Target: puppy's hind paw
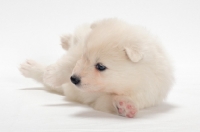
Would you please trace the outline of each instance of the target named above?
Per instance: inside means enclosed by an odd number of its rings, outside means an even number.
[[[128,99],[127,99],[123,97],[118,96],[113,99],[113,104],[116,109],[118,113],[118,115],[130,118],[133,118],[135,115],[137,111],[136,107],[135,107],[133,102]]]
[[[68,50],[71,44],[72,35],[68,34],[69,35],[65,35],[61,36],[61,45],[63,49]]]

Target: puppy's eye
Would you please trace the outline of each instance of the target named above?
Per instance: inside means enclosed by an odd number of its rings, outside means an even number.
[[[97,63],[95,67],[96,67],[97,70],[102,71],[106,70],[107,68],[107,67],[100,63]]]

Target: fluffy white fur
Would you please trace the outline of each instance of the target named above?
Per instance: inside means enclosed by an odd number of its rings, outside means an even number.
[[[78,28],[73,35],[66,35],[61,38],[62,46],[68,52],[60,58],[56,63],[46,67],[32,60],[28,60],[20,66],[20,70],[25,77],[32,78],[44,84],[48,89],[56,91],[62,94],[66,95],[67,99],[89,105],[97,110],[116,114],[128,117],[134,117],[137,111],[144,108],[156,105],[165,99],[173,83],[173,72],[169,60],[159,42],[142,27],[131,25],[117,19],[108,19],[96,22],[91,25],[83,25]],[[71,82],[70,78],[73,74],[79,77],[81,81],[79,85],[75,85]],[[101,72],[95,67],[98,62],[102,64],[108,68]]]

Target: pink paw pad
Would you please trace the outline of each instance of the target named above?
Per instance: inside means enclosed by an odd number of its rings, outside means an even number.
[[[122,116],[130,118],[133,118],[137,111],[137,110],[132,102],[128,100],[119,101],[115,100],[114,102],[114,106],[115,106],[119,115]]]
[[[122,106],[123,104],[123,102],[119,102],[119,105]]]

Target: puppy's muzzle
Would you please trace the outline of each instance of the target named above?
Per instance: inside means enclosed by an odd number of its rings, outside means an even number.
[[[80,84],[81,80],[79,79],[81,78],[75,75],[72,75],[71,78],[70,78],[72,83],[76,85]]]

